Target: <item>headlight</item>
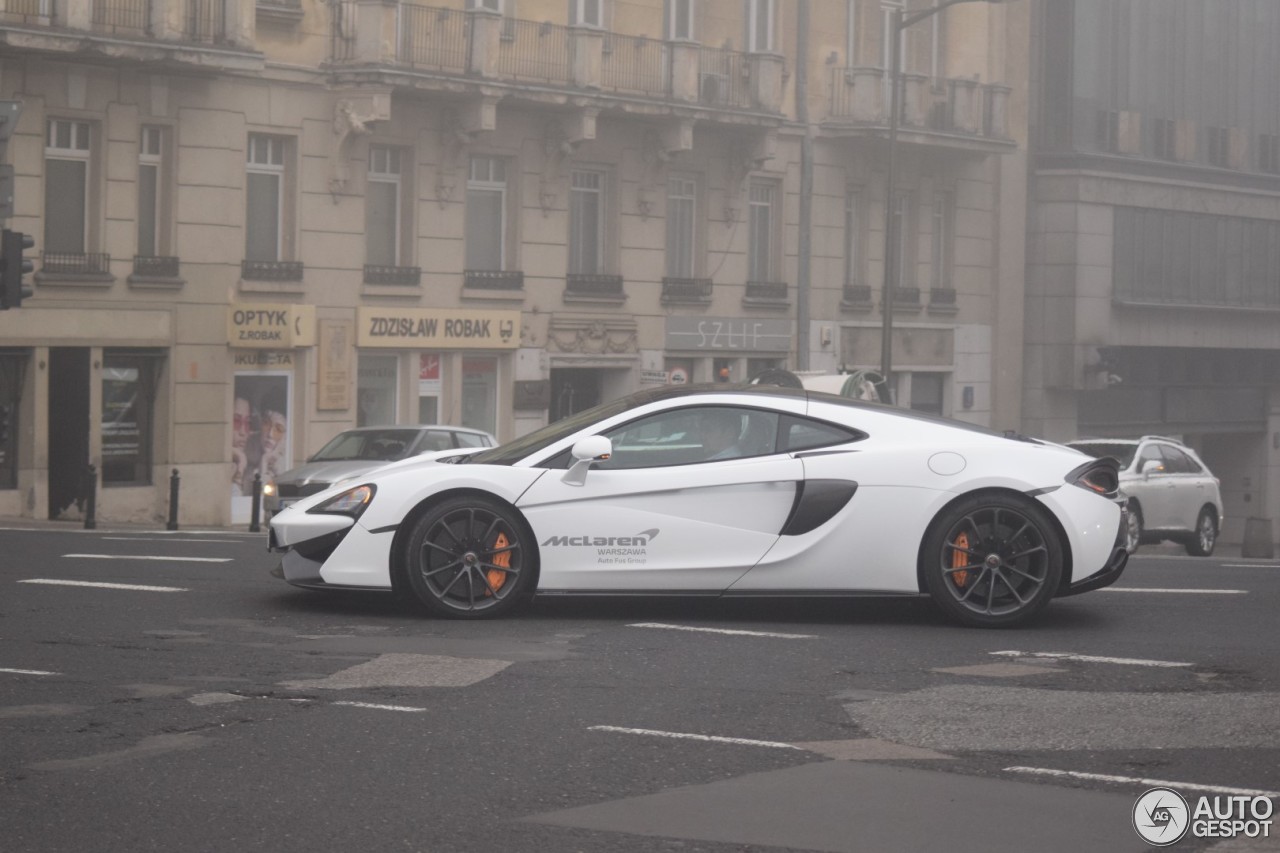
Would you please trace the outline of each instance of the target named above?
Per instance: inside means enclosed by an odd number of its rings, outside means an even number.
[[[336,514],[347,515],[354,519],[359,517],[365,510],[374,496],[376,489],[372,484],[365,484],[345,491],[308,510],[312,514]]]
[[[1074,469],[1066,476],[1066,482],[1111,499],[1118,498],[1119,491],[1118,462],[1113,458],[1105,457],[1088,462]]]
[[[271,496],[276,494],[276,486],[273,481],[269,481],[264,484],[262,488],[264,496]]]

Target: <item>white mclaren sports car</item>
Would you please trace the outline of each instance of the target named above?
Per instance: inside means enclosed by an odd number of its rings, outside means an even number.
[[[284,553],[276,575],[301,587],[395,591],[416,599],[432,614],[463,619],[507,615],[534,594],[760,596],[929,595],[954,620],[977,627],[1024,623],[1053,599],[1107,586],[1119,577],[1128,559],[1116,462],[1038,440],[819,392],[776,387],[715,385],[658,387],[584,411],[494,449],[448,451],[398,462],[295,503],[270,521],[270,548]]]

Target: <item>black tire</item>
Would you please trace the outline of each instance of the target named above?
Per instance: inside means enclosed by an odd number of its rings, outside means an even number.
[[[1126,548],[1130,554],[1136,553],[1141,543],[1143,535],[1143,518],[1140,506],[1135,502],[1129,502],[1126,525],[1125,540]]]
[[[1218,532],[1215,513],[1207,506],[1202,508],[1197,519],[1196,528],[1186,542],[1185,547],[1187,553],[1193,556],[1207,557],[1212,555],[1216,544]]]
[[[464,619],[493,618],[508,615],[532,594],[535,572],[536,555],[527,525],[516,511],[494,500],[478,496],[452,498],[432,507],[416,522],[408,539],[404,559],[405,585],[422,606],[436,616]]]
[[[976,627],[1007,627],[1024,623],[1043,609],[1057,592],[1063,569],[1063,550],[1057,529],[1047,511],[1029,499],[1012,493],[979,494],[952,504],[936,518],[925,539],[921,560],[926,590],[947,615],[965,625]]]

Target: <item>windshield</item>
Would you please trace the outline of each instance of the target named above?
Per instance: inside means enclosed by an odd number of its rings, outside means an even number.
[[[635,394],[579,412],[498,447],[475,454],[465,461],[474,464],[510,465],[535,453],[584,428],[597,421],[603,420],[625,411],[637,404]]]
[[[1137,449],[1137,444],[1117,443],[1084,442],[1068,444],[1072,447],[1096,458],[1113,457],[1119,461],[1121,471],[1128,468]]]
[[[327,461],[350,461],[357,460],[390,461],[406,457],[417,439],[419,431],[411,429],[386,429],[382,430],[359,430],[340,433],[308,460],[312,462]]]

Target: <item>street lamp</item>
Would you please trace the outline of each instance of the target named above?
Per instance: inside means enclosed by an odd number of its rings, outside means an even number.
[[[896,146],[901,107],[901,54],[900,45],[902,32],[909,27],[960,3],[985,2],[996,6],[1008,0],[944,0],[936,6],[907,15],[902,7],[894,9],[891,20],[890,34],[890,118],[888,140],[885,218],[885,250],[883,263],[881,373],[884,391],[883,398],[889,399],[892,377],[892,339],[894,292],[897,275],[897,252],[898,246],[896,210],[895,163]]]

